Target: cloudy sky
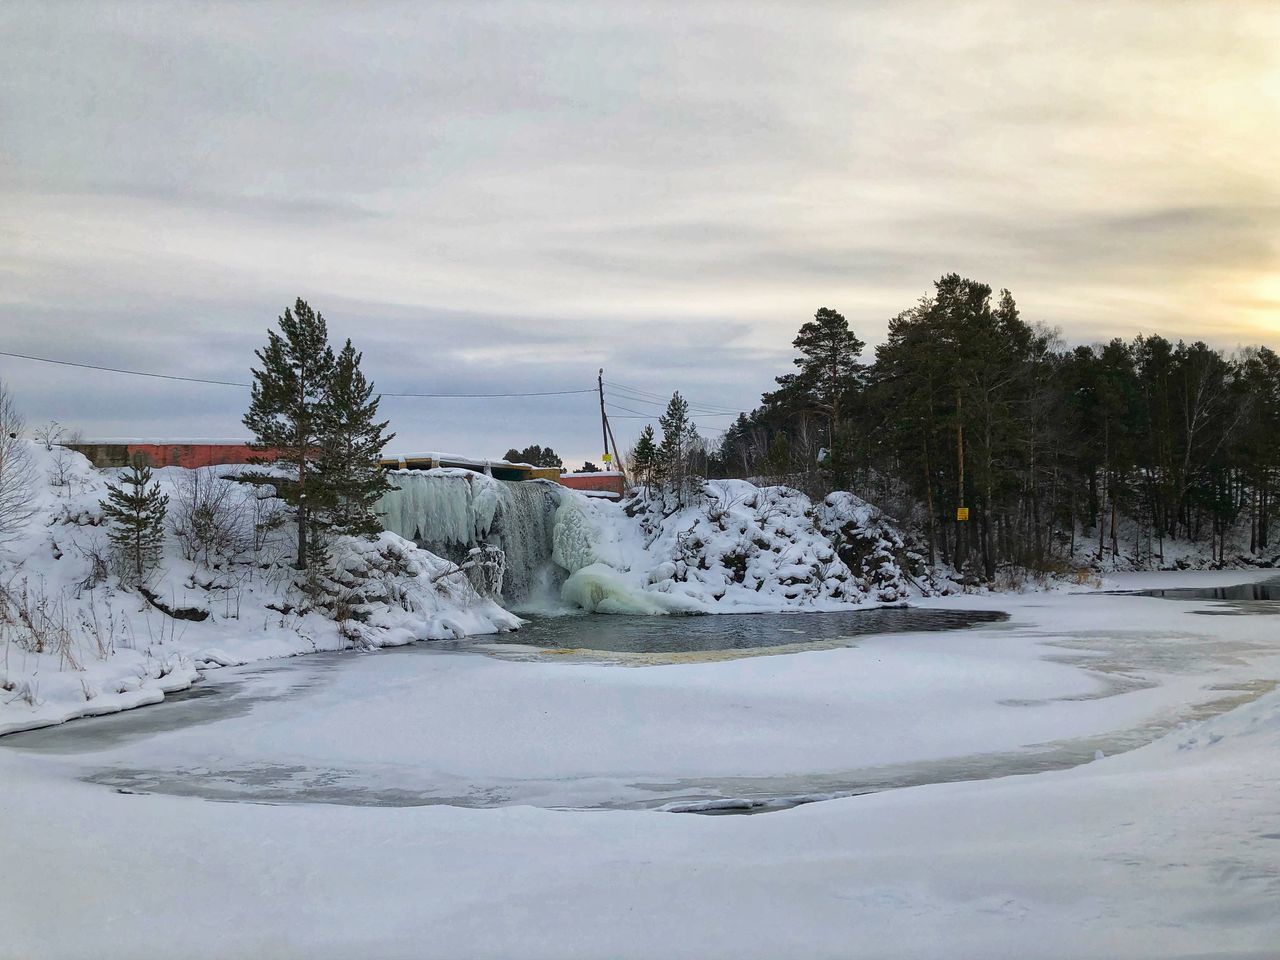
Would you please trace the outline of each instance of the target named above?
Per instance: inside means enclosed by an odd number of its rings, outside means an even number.
[[[870,344],[944,272],[955,271],[1013,291],[1026,317],[1060,327],[1069,343],[1154,331],[1223,345],[1280,341],[1280,4],[1263,2],[735,2],[75,3],[0,2],[0,350],[240,382],[274,318],[300,294],[326,315],[334,338],[353,337],[382,391],[468,393],[588,389],[600,367],[634,399],[615,398],[624,445],[653,408],[635,397],[681,391],[703,405],[702,426],[725,425],[711,410],[748,408],[789,364],[791,336],[819,305],[840,309]],[[56,418],[98,436],[238,436],[247,391],[71,370],[0,357],[0,372],[31,421]],[[498,456],[511,444],[550,443],[569,460],[598,456],[598,407],[590,394],[510,400],[385,400],[401,449],[442,449]]]

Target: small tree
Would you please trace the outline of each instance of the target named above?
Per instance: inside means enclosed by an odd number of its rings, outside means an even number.
[[[149,571],[158,561],[162,548],[168,496],[161,494],[159,483],[152,483],[152,470],[139,455],[121,476],[119,485],[107,484],[108,496],[101,503],[102,512],[112,524],[108,535],[121,558],[122,576],[132,579],[137,586],[143,584]]]
[[[49,422],[36,428],[33,433],[35,440],[47,451],[52,451],[54,447],[67,441],[67,431],[55,420],[50,420]]]
[[[646,424],[631,454],[631,462],[637,479],[643,483],[647,495],[654,478],[653,474],[658,455],[658,450],[655,440],[655,435],[652,425]]]
[[[575,471],[577,473],[598,473],[602,472],[602,469],[592,461],[586,461],[579,470]]]
[[[689,498],[694,477],[690,455],[697,433],[688,416],[688,404],[677,391],[673,394],[665,412],[659,419],[663,435],[657,458],[665,487],[675,494],[677,504],[683,506]]]
[[[356,352],[349,338],[336,360],[325,404],[321,410],[320,432],[322,437],[317,472],[324,492],[319,511],[322,525],[338,533],[365,536],[374,536],[382,529],[373,508],[380,496],[392,486],[379,465],[382,451],[395,434],[383,434],[390,421],[377,421],[380,398],[373,395],[373,384],[367,381],[360,369],[362,354]]]
[[[256,352],[262,369],[254,369],[251,405],[242,422],[254,433],[256,447],[271,461],[289,464],[296,480],[281,486],[280,497],[295,508],[297,531],[296,568],[306,570],[308,562],[308,523],[311,511],[309,495],[322,493],[312,482],[323,439],[323,406],[327,401],[335,365],[334,353],[328,343],[325,319],[299,297],[292,312],[287,309],[279,319],[280,332],[269,331],[267,347]]]
[[[32,506],[32,490],[36,477],[26,440],[19,439],[25,425],[5,384],[0,380],[0,547],[15,540],[35,512]]]

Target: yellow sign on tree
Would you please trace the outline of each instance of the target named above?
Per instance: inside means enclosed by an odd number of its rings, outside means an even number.
[[[969,507],[961,506],[956,509],[956,521],[969,521]]]

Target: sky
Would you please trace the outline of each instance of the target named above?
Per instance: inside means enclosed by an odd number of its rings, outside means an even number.
[[[623,448],[674,389],[694,400],[696,422],[712,435],[791,367],[791,338],[819,306],[838,308],[872,348],[889,321],[952,271],[1013,291],[1025,319],[1059,328],[1069,344],[1156,332],[1226,347],[1280,343],[1280,3],[1264,2],[728,2],[75,3],[0,2],[0,350],[240,383],[278,315],[300,295],[323,314],[337,343],[351,336],[379,390],[406,393],[500,393],[592,389],[601,366]],[[94,437],[241,437],[247,389],[135,378],[0,357],[0,375],[31,423],[55,419]],[[598,400],[585,394],[497,399],[384,399],[398,451],[440,450],[490,457],[533,442],[554,447],[570,464],[600,457]]]

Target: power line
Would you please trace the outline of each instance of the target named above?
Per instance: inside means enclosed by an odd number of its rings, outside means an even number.
[[[606,406],[627,411],[635,416],[618,415],[617,419],[640,419],[657,420],[661,416],[657,414],[646,414],[628,407],[623,406],[613,401],[606,400]],[[724,413],[720,414],[710,413],[700,413],[698,417],[736,416],[739,414],[733,413]]]
[[[633,393],[637,395],[651,398],[657,401],[664,401],[666,399],[655,393],[626,386],[613,381],[605,381],[606,385],[618,390]]]
[[[190,377],[118,368],[102,365],[35,356],[0,350],[1,356],[72,367],[157,379],[248,388],[250,383]],[[591,393],[596,391],[591,388],[586,389],[530,392],[484,393],[381,393],[381,397],[398,398],[476,399],[487,398],[509,398],[551,396]]]
[[[611,400],[606,400],[606,405],[610,407],[651,419],[657,419],[658,415],[654,414],[646,414],[643,412],[617,403]]]
[[[669,399],[651,399],[627,388],[621,388],[617,385],[606,381],[606,385],[613,387],[617,395],[631,402],[652,405],[665,408]],[[702,403],[685,398],[691,411],[701,413],[713,415],[737,415],[737,411],[731,411],[724,407]]]
[[[685,399],[690,411],[697,413],[703,413],[717,415],[736,415],[736,412],[720,407],[713,406]],[[663,409],[667,407],[668,401],[657,401],[614,390],[614,395],[631,402],[652,406]]]
[[[512,398],[553,396],[597,393],[594,388],[572,390],[529,392],[494,393],[486,394],[444,394],[422,393],[381,393],[380,396],[394,398],[445,398],[464,399],[487,398]]]
[[[664,404],[670,399],[653,392],[629,386],[613,381],[605,381],[606,384],[622,392],[633,394],[635,399],[646,399],[652,402]],[[686,397],[686,401],[693,407],[702,407],[715,412],[733,412],[723,405],[712,404],[691,400]]]
[[[0,356],[4,356],[58,365],[97,370],[129,375],[168,380],[242,387],[249,387],[248,383],[170,375],[117,368],[100,365],[48,358],[4,351],[0,351]]]

